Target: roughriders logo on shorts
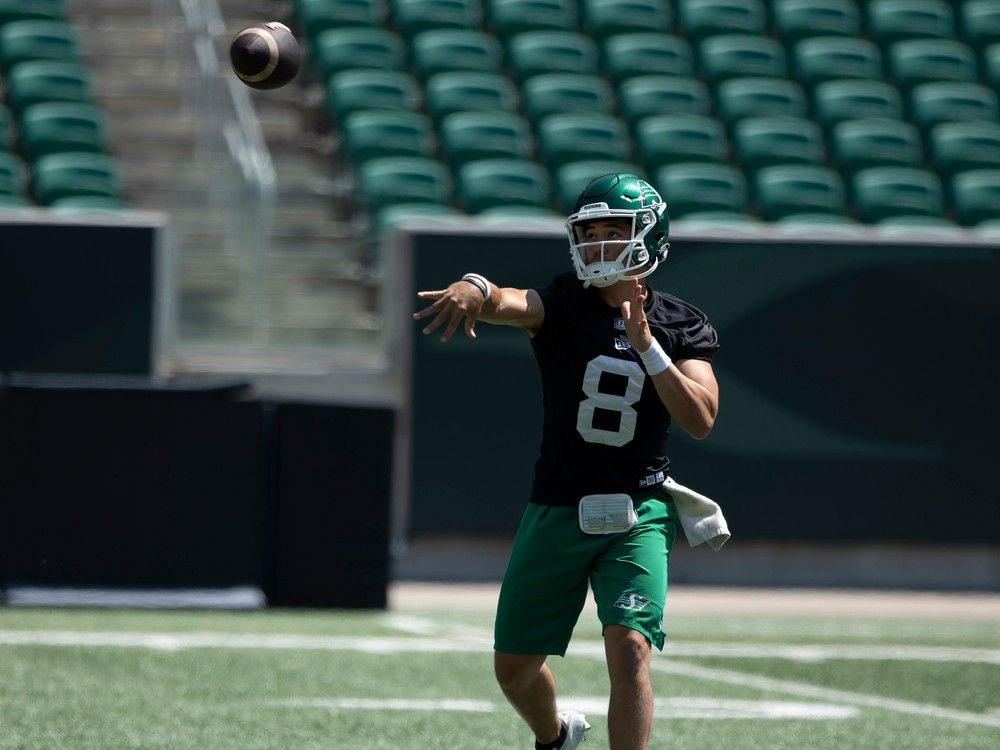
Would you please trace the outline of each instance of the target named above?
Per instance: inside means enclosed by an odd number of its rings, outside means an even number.
[[[614,603],[614,607],[632,611],[639,611],[643,609],[650,603],[649,599],[639,594],[633,593],[623,593]]]

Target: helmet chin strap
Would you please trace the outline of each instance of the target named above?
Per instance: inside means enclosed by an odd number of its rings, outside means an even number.
[[[633,275],[628,272],[633,269],[622,267],[618,260],[623,257],[630,257],[635,250],[639,240],[635,239],[630,241],[614,261],[599,261],[595,264],[588,264],[584,266],[584,270],[594,265],[601,265],[603,273],[582,279],[585,287],[593,286],[601,288],[610,286],[624,280],[635,280],[643,278],[652,273],[658,264],[658,259],[654,258],[640,273]],[[603,270],[606,265],[618,269],[610,271]]]
[[[655,271],[659,263],[659,259],[654,258],[650,264],[640,273],[633,275],[623,275],[623,280],[638,280],[647,277]]]
[[[627,269],[621,272],[615,272],[618,277],[609,279],[604,275],[594,278],[590,278],[584,281],[584,287],[594,286],[601,288],[611,286],[621,281],[636,281],[645,278],[655,271],[659,263],[658,259],[654,259],[650,264],[639,273],[635,274],[629,274]]]

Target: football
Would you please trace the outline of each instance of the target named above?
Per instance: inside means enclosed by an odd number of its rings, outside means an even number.
[[[230,57],[232,68],[239,79],[252,88],[261,89],[274,89],[285,85],[294,79],[300,67],[302,56],[298,42],[288,27],[278,22],[268,22],[244,28],[233,37],[230,47]]]

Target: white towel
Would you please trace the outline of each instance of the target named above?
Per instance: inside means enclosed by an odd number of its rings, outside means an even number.
[[[675,482],[672,478],[668,477],[662,486],[674,499],[680,522],[691,547],[707,542],[715,550],[719,550],[731,536],[720,506],[713,500]]]

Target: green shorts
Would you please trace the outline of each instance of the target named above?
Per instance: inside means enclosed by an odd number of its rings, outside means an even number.
[[[496,615],[494,650],[518,654],[564,655],[585,600],[589,580],[603,627],[616,623],[637,630],[661,651],[664,640],[662,621],[667,585],[667,561],[676,533],[676,509],[672,498],[660,487],[631,495],[639,522],[628,532],[606,535],[588,535],[579,528],[577,507],[528,504],[519,527],[501,589]]]

